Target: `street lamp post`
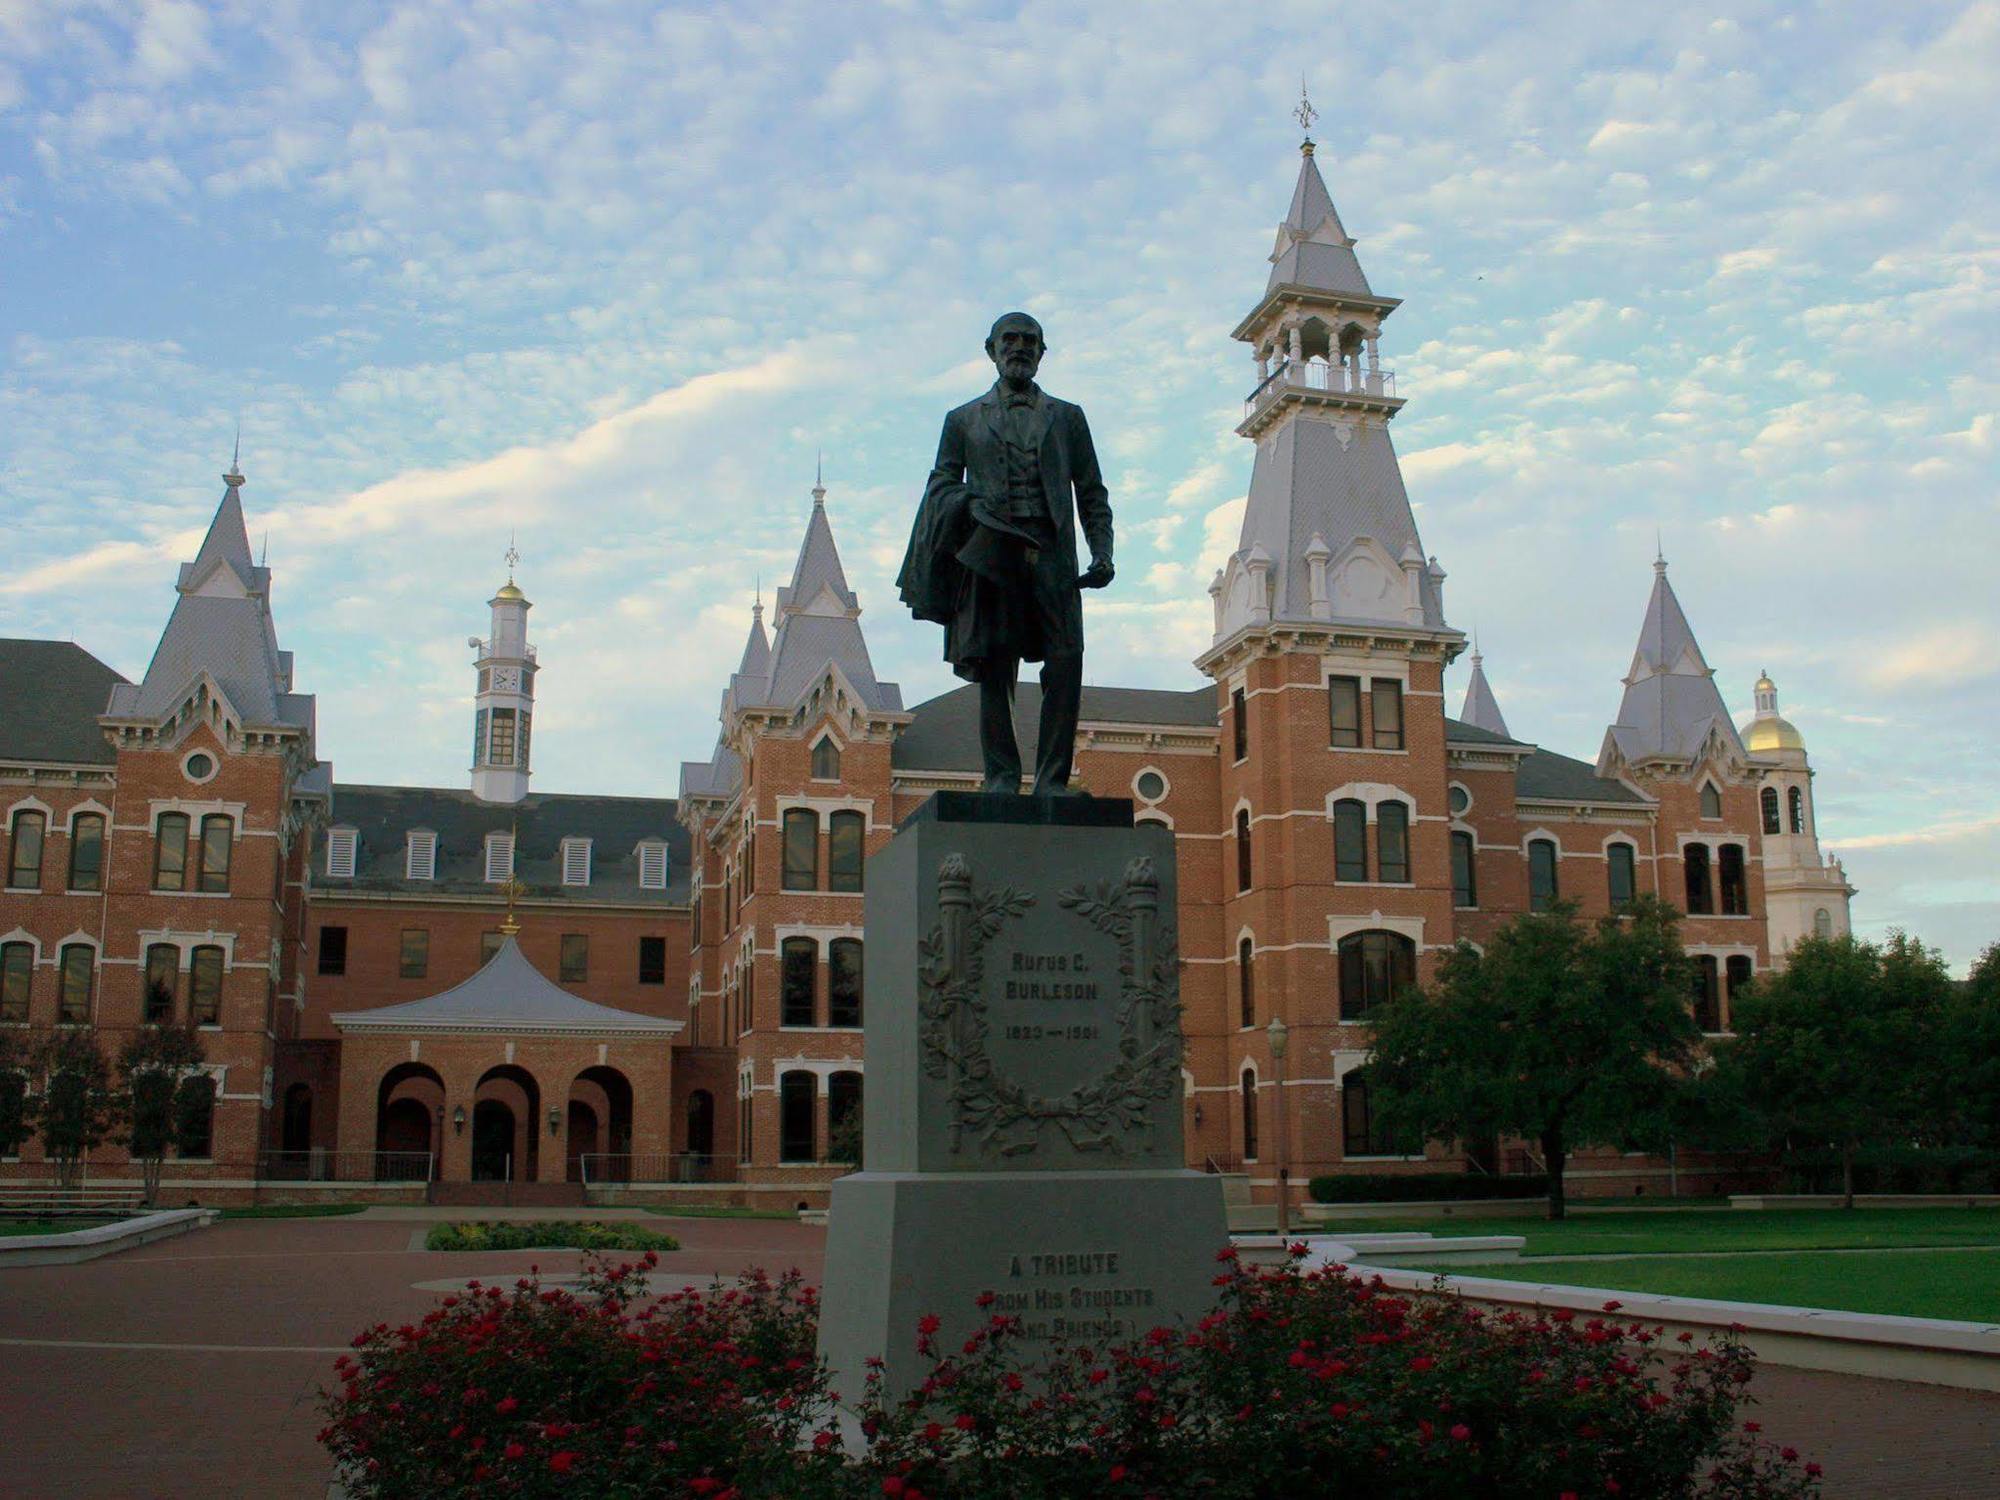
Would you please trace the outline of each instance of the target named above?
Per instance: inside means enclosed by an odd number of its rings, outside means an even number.
[[[1283,1091],[1285,1084],[1285,1058],[1288,1047],[1289,1031],[1281,1017],[1274,1016],[1267,1029],[1267,1038],[1276,1076],[1276,1130],[1277,1198],[1276,1227],[1279,1238],[1284,1239],[1289,1233],[1289,1180],[1286,1100]]]

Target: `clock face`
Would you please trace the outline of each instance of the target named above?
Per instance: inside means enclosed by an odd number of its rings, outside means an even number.
[[[517,670],[508,668],[496,668],[493,673],[493,686],[496,691],[519,691],[520,677]]]

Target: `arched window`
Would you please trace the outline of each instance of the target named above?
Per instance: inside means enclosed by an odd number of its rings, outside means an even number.
[[[1613,843],[1606,848],[1608,897],[1611,908],[1615,911],[1629,905],[1636,897],[1635,857],[1633,846],[1622,843]]]
[[[1454,831],[1450,837],[1450,845],[1454,907],[1475,909],[1478,905],[1476,877],[1476,849],[1474,837],[1470,832]]]
[[[1788,791],[1790,832],[1803,834],[1806,830],[1805,801],[1803,789],[1793,785]]]
[[[224,893],[228,892],[234,821],[226,815],[211,815],[203,818],[201,826],[199,876],[196,888],[203,893]]]
[[[1829,910],[1825,908],[1820,908],[1815,911],[1814,920],[1814,936],[1824,939],[1831,938],[1833,934],[1833,922]]]
[[[815,994],[818,947],[816,940],[805,937],[790,937],[781,944],[781,1027],[810,1027],[816,1024]]]
[[[1251,818],[1248,809],[1239,809],[1235,817],[1237,884],[1239,893],[1250,891],[1252,884],[1252,873]]]
[[[1742,845],[1724,843],[1718,850],[1718,882],[1721,912],[1726,915],[1746,916],[1749,912],[1745,855]]]
[[[1338,965],[1340,989],[1340,1012],[1342,1020],[1360,1020],[1379,1005],[1386,1004],[1415,983],[1415,945],[1411,939],[1401,934],[1383,930],[1372,930],[1348,935],[1338,942]]]
[[[189,1009],[191,1022],[196,1025],[219,1025],[220,1019],[224,950],[215,946],[202,946],[194,949],[190,957],[189,976]]]
[[[686,1150],[689,1155],[697,1159],[695,1165],[698,1170],[706,1165],[706,1159],[714,1154],[715,1097],[708,1090],[698,1089],[691,1092],[686,1102]]]
[[[817,780],[837,781],[840,777],[841,761],[841,751],[834,739],[829,734],[817,741],[813,747],[811,757],[811,778]]]
[[[1693,1015],[1699,1029],[1705,1033],[1715,1033],[1721,1030],[1719,973],[1717,959],[1713,954],[1695,955]]]
[[[28,1022],[34,955],[33,945],[25,942],[12,942],[0,947],[0,1022],[23,1023]]]
[[[1239,940],[1237,953],[1240,997],[1240,1027],[1247,1028],[1255,1026],[1255,1010],[1253,969],[1254,947],[1252,938],[1246,935]]]
[[[852,1070],[833,1073],[828,1081],[828,1158],[845,1164],[860,1165],[863,1155],[862,1119],[863,1075]]]
[[[756,965],[754,951],[744,965],[741,978],[741,990],[746,1030],[754,1030],[756,1023],[756,1006],[755,983]]]
[[[1406,883],[1410,880],[1408,831],[1409,827],[1408,807],[1401,802],[1385,801],[1377,806],[1377,879],[1386,883]]]
[[[105,819],[99,814],[81,814],[72,821],[68,888],[73,891],[101,891],[105,827]]]
[[[1775,835],[1783,832],[1780,817],[1780,797],[1776,787],[1767,785],[1760,792],[1760,803],[1763,833],[1767,835]]]
[[[1243,688],[1232,689],[1231,698],[1232,739],[1233,759],[1239,763],[1247,758],[1248,748],[1248,730],[1246,697]]]
[[[1558,851],[1554,841],[1546,839],[1530,840],[1527,848],[1529,868],[1530,894],[1531,911],[1544,911],[1559,898]]]
[[[1382,1124],[1374,1108],[1367,1067],[1350,1071],[1340,1079],[1343,1153],[1346,1158],[1388,1156],[1410,1154]]]
[[[783,865],[782,888],[789,891],[807,891],[818,889],[818,814],[810,809],[793,808],[786,811],[783,817]]]
[[[207,1159],[212,1155],[213,1117],[216,1095],[216,1083],[213,1075],[203,1072],[184,1077],[177,1088],[174,1107],[180,1138],[176,1153],[180,1159]]]
[[[62,1024],[83,1024],[89,1022],[96,954],[92,947],[80,943],[63,946],[60,957],[59,1004],[58,1021]]]
[[[862,941],[843,937],[829,944],[828,1025],[835,1027],[861,1027],[863,1023],[863,1004],[864,958]]]
[[[1240,1085],[1241,1096],[1243,1159],[1247,1162],[1256,1160],[1258,1153],[1257,1087],[1254,1070],[1246,1067],[1241,1074]]]
[[[865,817],[860,811],[838,811],[831,814],[828,823],[829,867],[829,889],[835,892],[861,892],[863,887]]]
[[[1370,686],[1370,701],[1373,747],[1380,749],[1402,750],[1404,746],[1402,702],[1402,684],[1394,679],[1375,679]]]
[[[1752,983],[1754,978],[1754,966],[1750,955],[1734,954],[1727,958],[1725,966],[1730,1021],[1733,1029],[1736,1002]]]
[[[803,1070],[784,1073],[780,1080],[780,1160],[791,1163],[813,1162],[817,1159],[815,1121],[816,1098],[814,1075]]]
[[[1350,798],[1334,802],[1333,821],[1335,853],[1335,879],[1340,882],[1365,882],[1367,878],[1366,835],[1366,808],[1362,802]]]
[[[153,885],[155,889],[165,891],[180,891],[186,888],[189,830],[189,819],[185,814],[166,813],[157,822]]]
[[[740,1164],[749,1165],[752,1161],[754,1121],[754,1098],[747,1092],[739,1097],[738,1122],[739,1139],[738,1146],[738,1159]]]
[[[1709,848],[1704,844],[1688,844],[1682,850],[1686,910],[1691,915],[1709,915],[1714,911]]]
[[[153,944],[146,951],[143,1011],[144,1021],[149,1024],[171,1024],[175,1014],[180,950],[173,944]]]
[[[1722,799],[1718,788],[1714,782],[1706,781],[1702,784],[1699,800],[1701,817],[1705,819],[1720,819],[1723,815]]]
[[[24,810],[16,813],[13,821],[7,887],[18,889],[39,889],[46,830],[46,814],[36,810]]]

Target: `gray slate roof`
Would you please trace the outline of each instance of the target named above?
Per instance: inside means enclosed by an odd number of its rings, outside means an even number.
[[[978,685],[969,683],[915,707],[912,722],[901,732],[892,749],[892,768],[911,772],[976,772],[983,769],[978,744]],[[1211,728],[1217,725],[1217,692],[1211,683],[1183,691],[1087,686],[1082,690],[1079,724],[1146,724]],[[1017,738],[1030,755],[1038,733],[1042,689],[1035,682],[1022,682],[1017,690],[1013,715]]]
[[[490,960],[463,982],[439,994],[409,1002],[366,1010],[337,1012],[331,1018],[341,1030],[447,1029],[474,1032],[583,1032],[672,1036],[684,1028],[681,1021],[647,1016],[588,1001],[558,986],[533,967],[510,934]]]
[[[1527,742],[1514,739],[1511,735],[1492,731],[1446,715],[1444,719],[1447,743],[1483,745],[1487,744],[1526,747]]]
[[[72,642],[0,637],[0,760],[75,765],[109,765],[117,755],[97,723],[115,686],[127,683],[122,675]]]
[[[1655,581],[1620,709],[1608,735],[1628,761],[1637,762],[1656,757],[1684,760],[1697,759],[1712,733],[1742,756],[1747,754],[1668,578],[1664,559],[1655,563]]]
[[[1599,776],[1595,765],[1537,747],[1517,768],[1516,795],[1518,799],[1649,805],[1649,800],[1615,779]]]
[[[1353,241],[1341,223],[1313,156],[1303,156],[1299,176],[1285,221],[1280,227],[1266,293],[1286,284],[1322,291],[1372,298],[1373,294],[1353,250]]]
[[[358,833],[355,877],[350,880],[326,876],[325,829],[315,835],[311,877],[320,893],[348,890],[377,894],[499,895],[484,878],[485,836],[492,832],[516,832],[515,876],[529,889],[524,900],[683,906],[689,901],[690,844],[673,799],[530,793],[520,804],[486,804],[464,789],[335,784],[329,827],[353,827]],[[412,882],[406,878],[406,836],[411,829],[429,829],[438,835],[436,880]],[[560,840],[567,835],[592,839],[592,880],[587,887],[561,885]],[[668,883],[664,890],[642,889],[638,883],[637,844],[654,838],[668,845]]]
[[[1504,718],[1483,670],[1483,659],[1476,650],[1471,657],[1471,674],[1464,697],[1460,718],[1464,722],[1505,737],[1510,737]]]

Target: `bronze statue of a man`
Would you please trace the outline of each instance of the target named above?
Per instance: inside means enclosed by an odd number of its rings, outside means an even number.
[[[1083,641],[1080,589],[1105,587],[1113,578],[1112,515],[1083,409],[1045,394],[1034,381],[1047,347],[1038,321],[1017,311],[996,320],[984,346],[999,375],[989,392],[947,414],[937,454],[898,580],[900,595],[916,617],[945,625],[944,654],[959,675],[980,685],[980,736],[986,792],[1018,794],[1023,766],[1010,712],[1021,661],[1041,661],[1042,704],[1032,793],[1043,796],[1068,794],[1081,689]],[[1091,561],[1079,575],[1076,540],[1079,519]]]

